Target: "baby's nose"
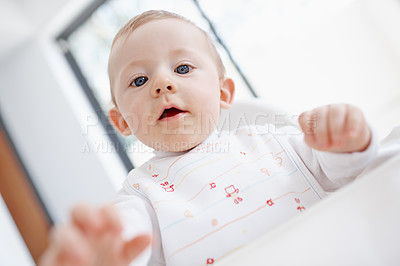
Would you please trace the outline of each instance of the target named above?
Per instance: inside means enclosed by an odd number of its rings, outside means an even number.
[[[157,94],[161,94],[163,92],[173,91],[173,86],[171,85],[166,85],[168,86],[164,86],[160,88],[157,88],[156,86],[155,93]]]
[[[176,91],[176,85],[172,82],[170,78],[164,76],[164,77],[161,78],[161,76],[158,80],[157,79],[153,85],[154,86],[152,92],[153,97],[157,97],[165,93],[175,93]]]

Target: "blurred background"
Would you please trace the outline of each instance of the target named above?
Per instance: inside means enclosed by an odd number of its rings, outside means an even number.
[[[110,106],[109,86],[106,70],[110,45],[115,34],[132,16],[149,9],[165,9],[185,16],[207,31],[215,42],[227,68],[227,74],[235,80],[237,88],[236,100],[260,97],[268,104],[278,106],[290,115],[297,115],[305,110],[328,103],[350,103],[359,106],[382,138],[395,126],[400,124],[400,0],[218,0],[91,0],[0,0],[0,120],[1,124],[0,229],[0,265],[33,265],[47,244],[48,230],[53,223],[67,222],[70,207],[82,200],[97,205],[110,201],[129,171],[149,158],[151,152],[133,137],[120,138],[110,126],[105,115]]]

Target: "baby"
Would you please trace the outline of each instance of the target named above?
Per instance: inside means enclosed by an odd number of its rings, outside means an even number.
[[[155,149],[155,157],[130,173],[113,205],[97,209],[82,205],[73,209],[71,224],[53,230],[52,243],[42,258],[41,265],[128,265],[132,262],[139,265],[196,265],[211,264],[316,203],[326,196],[326,191],[332,191],[355,179],[375,156],[378,144],[359,108],[344,104],[324,106],[302,113],[299,119],[300,128],[304,133],[293,127],[276,128],[272,125],[243,127],[231,132],[217,132],[216,127],[221,108],[228,109],[232,105],[235,88],[233,81],[225,76],[225,70],[217,51],[205,32],[183,17],[164,11],[148,11],[132,19],[119,31],[114,40],[109,59],[109,73],[112,98],[115,105],[109,112],[109,120],[122,135],[135,135],[141,142]]]

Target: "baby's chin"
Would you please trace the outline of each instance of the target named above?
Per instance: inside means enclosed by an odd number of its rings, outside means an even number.
[[[211,133],[207,134],[187,135],[176,135],[170,138],[163,138],[162,140],[142,141],[144,144],[158,151],[171,152],[181,152],[188,151],[194,148],[203,142]]]

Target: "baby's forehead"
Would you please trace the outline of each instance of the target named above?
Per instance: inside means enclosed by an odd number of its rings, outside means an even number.
[[[140,24],[140,25],[131,29],[127,30],[125,34],[120,37],[116,42],[122,46],[129,40],[140,41],[140,38],[136,38],[137,35],[140,35],[142,39],[144,35],[148,35],[152,36],[152,33],[157,32],[162,33],[166,31],[170,34],[169,37],[172,38],[175,36],[180,36],[189,34],[193,34],[197,35],[195,39],[191,41],[209,40],[208,35],[201,29],[197,26],[191,22],[183,19],[172,17],[174,18],[162,18],[150,20]]]
[[[157,38],[162,35],[163,36],[167,35],[164,39],[160,39],[159,45],[162,46],[164,40],[167,42],[177,40],[177,46],[179,46],[182,37],[186,37],[186,35],[190,35],[195,38],[185,38],[189,42],[187,47],[197,47],[201,46],[206,48],[201,52],[206,52],[210,54],[211,57],[214,57],[211,41],[206,33],[192,22],[177,18],[163,18],[161,19],[154,19],[141,24],[138,26],[126,31],[117,38],[114,42],[110,52],[109,67],[113,65],[113,61],[117,61],[124,57],[124,52],[127,49],[133,49],[138,46],[147,48],[148,42],[154,43],[152,38]]]

